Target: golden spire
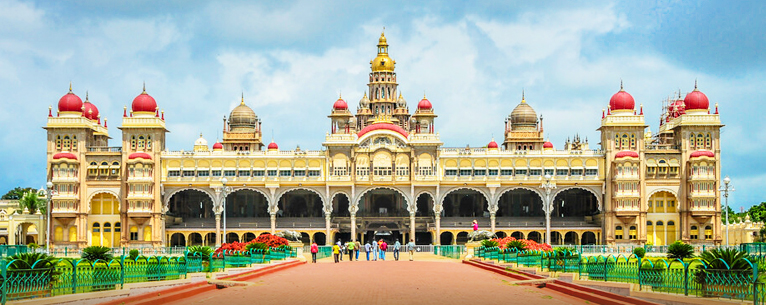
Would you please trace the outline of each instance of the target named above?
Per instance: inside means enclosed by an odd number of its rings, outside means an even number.
[[[244,93],[242,92],[241,100],[241,104],[239,105],[245,105],[244,100]]]
[[[88,92],[86,89],[86,98],[85,102],[89,102]]]
[[[145,84],[145,80],[143,83],[143,90],[142,94],[148,94],[146,93]]]
[[[692,91],[699,91],[697,85],[697,79],[695,78],[694,90]]]
[[[620,91],[624,91],[623,86],[623,81],[624,80],[620,79]]]
[[[72,83],[70,80],[69,87],[69,93],[73,93],[72,90]]]
[[[521,103],[526,103],[525,98],[525,91],[526,90],[522,89],[522,99]]]

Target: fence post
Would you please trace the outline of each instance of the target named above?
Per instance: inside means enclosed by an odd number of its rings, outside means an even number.
[[[758,304],[758,264],[754,264],[753,267],[753,304],[757,305]]]
[[[74,294],[76,293],[77,285],[77,265],[79,265],[79,259],[71,263],[73,267],[72,272],[72,294]]]
[[[2,278],[5,279],[0,286],[0,300],[2,301],[2,305],[5,305],[6,301],[7,291],[6,287],[5,287],[8,281],[7,278],[7,266],[6,262],[2,261],[4,262],[0,262],[0,275],[2,275]]]
[[[121,278],[120,276],[121,289],[124,288],[125,276],[125,255],[122,255],[121,258]]]
[[[605,282],[608,281],[607,276],[608,272],[607,268],[608,262],[608,257],[605,258],[604,266],[603,271],[604,269],[604,280]]]
[[[688,280],[689,276],[688,269],[691,264],[690,262],[689,265],[685,265],[685,262],[684,264],[684,295],[687,296],[688,296]]]

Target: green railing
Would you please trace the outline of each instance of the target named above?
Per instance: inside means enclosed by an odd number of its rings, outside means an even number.
[[[556,272],[577,272],[579,269],[580,256],[578,253],[567,250],[555,251],[544,252],[541,258],[541,267],[543,271]]]
[[[25,245],[0,245],[0,257],[12,256],[13,255],[21,253],[25,253],[29,252],[29,248]]]
[[[459,245],[436,245],[438,246],[433,246],[433,250],[435,255],[437,255],[455,259],[460,259],[465,252],[465,246]]]

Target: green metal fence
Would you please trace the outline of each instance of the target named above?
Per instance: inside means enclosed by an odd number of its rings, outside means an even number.
[[[25,245],[0,245],[0,257],[12,256],[13,255],[21,253],[25,253],[29,252],[29,248]]]
[[[459,245],[437,245],[432,247],[435,255],[438,255],[450,258],[456,259],[460,259],[465,252],[465,246]]]

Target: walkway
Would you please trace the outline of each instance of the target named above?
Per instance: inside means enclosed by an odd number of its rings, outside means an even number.
[[[538,289],[534,286],[519,286],[509,283],[510,278],[463,264],[456,260],[447,259],[419,252],[415,261],[345,261],[336,264],[325,258],[319,264],[308,264],[267,275],[253,280],[254,285],[246,286],[237,286],[203,293],[195,296],[191,299],[183,299],[170,304],[184,305],[193,304],[220,304],[224,305],[247,304],[363,304],[367,305],[382,304],[436,304],[440,305],[453,304],[502,304],[522,301],[528,304],[589,304],[584,301],[560,294],[554,291]]]

